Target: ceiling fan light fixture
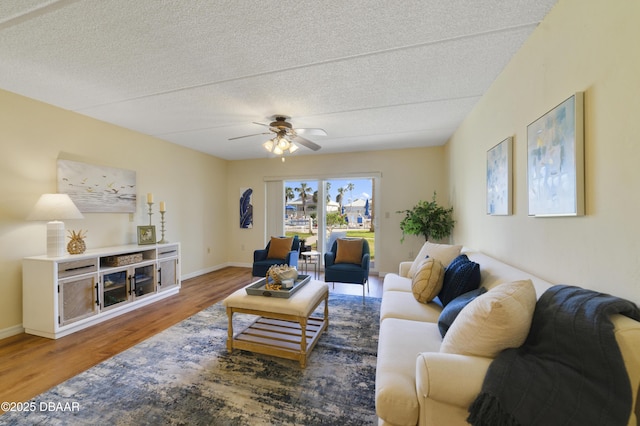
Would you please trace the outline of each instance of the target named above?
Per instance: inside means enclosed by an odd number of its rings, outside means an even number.
[[[265,134],[274,136],[262,144],[265,150],[270,153],[281,157],[284,162],[284,155],[293,153],[301,147],[305,147],[314,151],[318,151],[322,146],[299,135],[300,134],[317,135],[326,136],[327,132],[323,129],[319,128],[294,128],[292,124],[287,121],[290,117],[283,115],[275,115],[271,117],[272,121],[268,124],[264,123],[254,122],[252,123],[269,128],[269,132],[261,133],[229,138],[231,140],[261,135]]]
[[[289,149],[290,143],[286,138],[282,136],[278,136],[277,146],[280,150],[285,151]]]
[[[267,140],[264,144],[263,142],[263,146],[268,152],[272,152],[273,150],[275,145],[273,140],[269,139],[271,140]]]

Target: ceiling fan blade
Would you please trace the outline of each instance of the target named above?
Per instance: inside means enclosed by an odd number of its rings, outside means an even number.
[[[296,133],[301,134],[313,136],[327,136],[327,132],[323,129],[319,128],[296,128],[294,129]]]
[[[257,122],[251,122],[254,124],[267,127],[270,127],[270,124],[261,123]]]
[[[254,134],[241,136],[237,137],[230,138],[227,140],[234,140],[243,138],[256,136],[261,135],[271,135],[271,132],[262,132],[264,133],[260,133]]]
[[[321,149],[321,146],[309,140],[298,135],[294,138],[294,142],[299,143],[299,144],[308,148],[314,151],[317,151]]]

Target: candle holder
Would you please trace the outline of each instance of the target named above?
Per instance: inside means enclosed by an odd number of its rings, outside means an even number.
[[[152,226],[152,214],[153,216],[152,208],[153,202],[147,202],[148,206],[149,224],[149,226]]]
[[[165,240],[165,221],[164,219],[165,211],[160,211],[161,217],[161,235],[162,237],[160,241],[158,241],[159,244],[163,244],[169,242]]]

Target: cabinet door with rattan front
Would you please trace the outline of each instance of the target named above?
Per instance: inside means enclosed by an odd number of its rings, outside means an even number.
[[[79,277],[71,278],[59,281],[59,316],[58,320],[59,326],[64,326],[74,322],[97,314],[99,310],[97,287],[97,274],[92,274]]]
[[[178,259],[166,259],[158,262],[158,271],[159,281],[158,279],[159,287],[158,286],[159,291],[165,291],[175,287],[179,284],[178,265]]]

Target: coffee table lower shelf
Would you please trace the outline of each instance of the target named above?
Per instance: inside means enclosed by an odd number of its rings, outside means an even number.
[[[309,354],[328,325],[323,318],[311,317],[307,319],[306,330],[303,337],[301,324],[295,321],[282,320],[264,317],[259,317],[248,327],[233,337],[233,342],[230,349],[238,349],[299,361],[302,368],[306,368],[306,362]]]

